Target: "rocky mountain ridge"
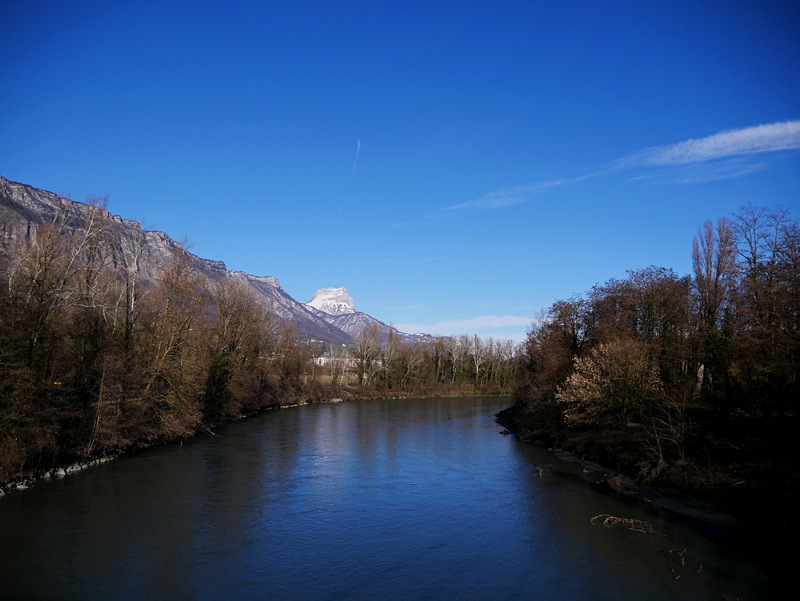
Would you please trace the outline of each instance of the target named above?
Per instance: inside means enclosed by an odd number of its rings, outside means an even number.
[[[355,313],[354,302],[344,287],[339,288],[322,288],[317,291],[309,302],[305,305],[335,316],[339,315]]]
[[[380,342],[388,339],[391,332],[405,341],[422,340],[432,337],[422,334],[407,334],[399,331],[395,328],[376,319],[365,313],[355,310],[353,300],[344,287],[337,288],[325,288],[319,289],[305,306],[329,324],[354,338],[364,331],[373,331]]]
[[[365,328],[374,326],[380,338],[387,338],[390,326],[364,313],[356,311],[352,299],[344,288],[321,288],[306,305],[297,301],[284,291],[275,276],[258,276],[228,269],[223,262],[205,259],[193,254],[165,233],[143,229],[140,223],[110,213],[105,208],[60,197],[53,193],[0,177],[0,250],[7,249],[32,235],[46,223],[61,223],[65,232],[79,232],[88,227],[89,221],[99,215],[108,229],[110,262],[115,268],[134,269],[144,284],[151,283],[177,260],[186,260],[192,271],[211,282],[226,278],[235,278],[245,282],[269,304],[280,322],[291,324],[300,339],[335,344],[349,344]],[[397,333],[404,338],[416,339],[420,336]]]

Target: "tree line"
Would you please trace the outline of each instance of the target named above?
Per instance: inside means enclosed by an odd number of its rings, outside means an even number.
[[[704,223],[694,238],[691,250],[693,274],[682,277],[669,268],[651,267],[627,272],[627,277],[595,285],[589,292],[554,302],[534,323],[525,342],[516,403],[504,416],[522,432],[555,444],[568,444],[639,476],[643,481],[661,481],[698,488],[738,484],[744,492],[760,478],[748,468],[775,475],[790,473],[800,391],[797,384],[800,361],[800,227],[788,210],[747,206],[731,217]]]
[[[0,483],[61,464],[190,436],[218,422],[272,407],[336,397],[401,396],[433,394],[508,393],[514,381],[517,348],[511,342],[465,336],[408,342],[393,330],[382,340],[374,327],[361,332],[351,345],[339,348],[301,341],[290,326],[278,319],[266,300],[235,274],[213,278],[198,271],[186,249],[176,244],[155,277],[145,276],[146,237],[118,225],[105,210],[106,199],[91,199],[82,213],[64,211],[29,234],[6,241],[0,251]]]
[[[352,346],[326,346],[316,358],[325,382],[334,388],[345,386],[351,389],[351,394],[374,394],[427,395],[476,394],[510,395],[516,380],[520,347],[512,341],[466,335],[443,337],[428,337],[418,340],[406,340],[392,327],[384,338],[375,325],[365,328],[355,335]]]

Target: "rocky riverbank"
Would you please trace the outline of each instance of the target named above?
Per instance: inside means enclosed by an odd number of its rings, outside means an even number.
[[[24,477],[18,480],[0,485],[0,497],[15,491],[22,491],[34,485],[37,481],[55,479],[60,479],[95,466],[109,462],[117,458],[117,456],[106,456],[78,462],[56,467],[38,472],[33,471]]]

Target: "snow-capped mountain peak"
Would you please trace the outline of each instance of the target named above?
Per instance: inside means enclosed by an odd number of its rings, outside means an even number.
[[[317,291],[312,298],[306,305],[331,315],[342,315],[355,313],[353,301],[344,287],[338,288],[322,288]]]

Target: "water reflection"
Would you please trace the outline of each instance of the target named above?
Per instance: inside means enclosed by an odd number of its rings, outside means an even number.
[[[269,413],[220,428],[215,437],[202,437],[183,444],[159,448],[0,499],[0,588],[12,598],[70,599],[212,599],[221,598],[276,599],[643,599],[766,598],[769,575],[747,558],[654,509],[597,492],[579,466],[559,463],[547,452],[499,434],[492,416],[507,403],[502,399],[475,398],[361,402],[302,407]],[[662,535],[591,525],[591,517],[604,513],[656,523]],[[554,467],[541,477],[535,467],[548,463]]]

